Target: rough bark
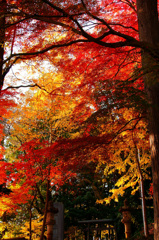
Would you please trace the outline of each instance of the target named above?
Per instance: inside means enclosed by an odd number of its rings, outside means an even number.
[[[145,86],[145,90],[147,94],[149,106],[148,113],[149,130],[150,142],[151,153],[152,171],[153,179],[154,201],[154,239],[157,240],[159,239],[159,77],[158,60],[149,55],[149,53],[143,50],[142,55],[142,63],[143,71],[148,69],[148,73],[144,77]],[[157,0],[137,0],[137,10],[139,26],[139,34],[140,40],[145,42],[149,46],[156,52],[159,47],[159,27],[157,7]]]
[[[3,84],[4,80],[3,73],[3,64],[4,50],[5,34],[5,14],[6,4],[6,0],[1,0],[0,3],[0,91],[1,91]]]

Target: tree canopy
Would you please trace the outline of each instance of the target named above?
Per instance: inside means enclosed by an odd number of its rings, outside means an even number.
[[[75,173],[79,167],[90,161],[97,161],[106,165],[105,173],[112,173],[117,170],[124,175],[117,181],[118,188],[125,182],[121,192],[130,186],[134,187],[139,181],[139,176],[142,170],[143,175],[147,178],[146,168],[149,164],[149,153],[151,157],[153,182],[154,206],[154,239],[157,240],[159,235],[159,193],[158,181],[159,175],[158,143],[159,139],[158,112],[159,105],[158,92],[158,60],[159,56],[158,45],[159,40],[158,21],[158,1],[124,0],[113,1],[108,0],[102,1],[67,1],[36,0],[32,1],[20,0],[2,0],[0,11],[0,61],[1,109],[3,121],[7,118],[9,124],[9,119],[4,112],[12,105],[5,90],[29,86],[41,89],[26,100],[25,104],[21,103],[13,113],[11,121],[11,128],[9,140],[12,146],[1,163],[1,169],[7,168],[9,175],[3,173],[1,183],[6,182],[11,185],[12,179],[17,179],[18,188],[15,187],[16,191],[26,184],[32,186],[30,182],[31,174],[43,177],[37,181],[47,178],[55,183],[59,183],[59,176],[68,176]],[[136,149],[141,151],[141,169],[132,174],[136,169]],[[24,76],[25,80],[16,81],[17,77],[21,78],[24,67],[27,68],[28,76]],[[7,159],[7,154],[14,153],[16,157]],[[48,69],[45,75],[41,73],[43,67]],[[150,137],[150,152],[148,145],[148,137]],[[14,196],[14,190],[9,196]],[[33,75],[32,68],[36,69]],[[7,99],[3,97],[3,91]]]

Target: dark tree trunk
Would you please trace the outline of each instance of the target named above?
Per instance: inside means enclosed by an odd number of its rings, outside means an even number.
[[[44,239],[44,235],[46,223],[46,219],[47,215],[48,205],[50,197],[50,189],[49,191],[50,187],[50,182],[51,181],[47,180],[47,186],[46,199],[44,213],[43,224],[41,233],[40,240],[43,240]]]
[[[142,63],[143,71],[147,71],[147,74],[144,75],[145,89],[147,95],[149,107],[148,112],[149,133],[150,139],[151,156],[152,168],[153,181],[154,201],[154,239],[157,240],[159,239],[159,68],[157,65],[158,60],[154,58],[152,53],[151,55],[149,51],[143,51],[142,54]],[[155,55],[159,46],[159,27],[157,7],[157,0],[137,0],[137,10],[139,26],[139,34],[140,40],[146,43],[149,48],[154,49]]]
[[[4,80],[3,73],[3,63],[4,51],[5,35],[5,21],[6,5],[6,0],[0,0],[0,91],[1,91],[3,84]]]

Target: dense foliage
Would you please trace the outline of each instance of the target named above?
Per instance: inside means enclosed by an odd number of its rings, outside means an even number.
[[[35,219],[38,214],[44,214],[44,226],[47,206],[52,191],[58,191],[67,182],[74,178],[78,182],[83,180],[79,177],[90,164],[95,164],[95,169],[89,171],[100,175],[99,181],[106,186],[111,185],[107,194],[100,197],[96,191],[95,199],[99,204],[104,204],[114,200],[117,201],[129,191],[134,195],[139,189],[140,181],[150,181],[150,157],[152,164],[153,188],[154,202],[155,240],[159,237],[159,189],[158,185],[159,179],[159,157],[158,141],[159,137],[158,116],[159,101],[158,96],[158,41],[159,37],[157,0],[153,1],[145,0],[143,4],[142,0],[96,1],[82,1],[14,0],[1,0],[0,5],[0,105],[0,124],[1,141],[0,184],[9,190],[11,194],[5,194],[2,190],[0,210],[2,214],[12,214],[28,204],[29,209],[35,209]],[[30,87],[29,91],[20,92],[20,99],[10,98],[11,94],[6,90],[18,88],[26,89],[26,87]],[[93,190],[93,182],[95,176],[90,181]],[[30,225],[30,239],[31,237],[31,223]],[[150,149],[148,141],[150,137]]]

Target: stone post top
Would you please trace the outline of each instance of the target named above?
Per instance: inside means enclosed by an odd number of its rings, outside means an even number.
[[[54,204],[52,200],[48,202],[48,205],[47,212],[51,212],[55,214],[58,212],[58,209],[54,207]]]
[[[128,207],[129,205],[128,200],[126,198],[124,201],[124,207]]]
[[[130,207],[127,199],[125,199],[124,202],[124,206],[119,209],[119,213],[120,211],[121,213],[125,211],[130,211],[134,209]]]

